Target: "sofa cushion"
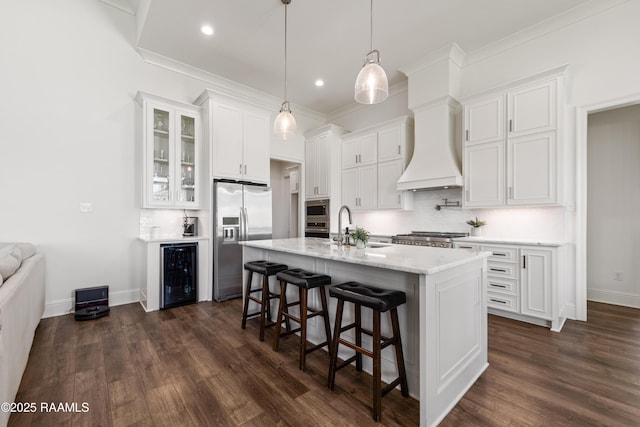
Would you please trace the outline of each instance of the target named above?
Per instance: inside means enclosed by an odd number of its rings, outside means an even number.
[[[20,265],[22,260],[22,254],[20,249],[16,245],[12,245],[0,249],[0,274],[3,278],[3,280],[6,280],[13,275]]]
[[[9,253],[0,259],[0,274],[5,280],[12,276],[20,266],[20,249],[16,248],[15,253]]]
[[[30,243],[17,243],[16,246],[20,249],[21,255],[21,260],[24,260],[31,257],[32,256],[36,253],[36,246]]]

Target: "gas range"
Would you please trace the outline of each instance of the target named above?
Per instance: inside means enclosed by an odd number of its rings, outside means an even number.
[[[452,238],[467,237],[469,233],[451,232],[435,232],[413,231],[409,234],[400,234],[392,237],[392,243],[397,244],[421,246],[425,246],[447,248],[453,248]]]

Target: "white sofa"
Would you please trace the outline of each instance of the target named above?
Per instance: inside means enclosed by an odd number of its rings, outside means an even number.
[[[19,387],[28,359],[36,328],[44,312],[45,304],[45,262],[44,255],[36,250],[34,245],[22,243],[14,244],[0,243],[0,402],[13,402]],[[7,425],[10,413],[0,411],[0,426]]]

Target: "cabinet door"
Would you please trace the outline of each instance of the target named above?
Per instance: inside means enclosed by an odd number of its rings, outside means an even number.
[[[348,205],[352,210],[357,208],[358,203],[358,187],[359,183],[358,174],[358,168],[350,168],[342,171],[342,205]]]
[[[298,193],[299,189],[299,175],[298,171],[291,171],[289,176],[290,180],[290,193]]]
[[[512,205],[557,204],[556,131],[546,133],[516,138],[509,138],[507,145],[508,156],[507,171],[508,197],[507,204]]]
[[[359,198],[357,207],[360,209],[377,209],[377,164],[371,164],[373,165],[362,166],[358,168],[358,178],[359,182],[358,189],[359,187],[358,196]]]
[[[397,182],[404,170],[401,159],[378,163],[378,208],[399,208],[402,206],[401,199],[401,193],[397,189]]]
[[[253,112],[245,112],[243,118],[243,166],[242,171],[243,175],[243,179],[254,182],[265,183],[269,183],[270,177],[270,169],[269,158],[270,154],[269,145],[269,118],[267,115]]]
[[[211,131],[212,133],[212,175],[216,177],[227,178],[241,179],[243,172],[243,163],[242,159],[243,149],[243,112],[238,108],[220,104],[214,104],[213,108],[212,117],[213,122]]]
[[[555,79],[547,82],[530,85],[510,92],[508,94],[508,99],[509,137],[515,137],[545,131],[553,130],[557,128],[557,83]]]
[[[465,133],[464,138],[466,144],[475,144],[484,143],[497,140],[503,140],[505,136],[505,95],[499,95],[477,100],[466,104],[464,108]]]
[[[552,267],[553,249],[530,249],[524,248],[520,250],[521,276],[521,313],[544,319],[551,319],[552,315]]]
[[[402,150],[406,140],[404,126],[396,126],[389,128],[383,129],[378,132],[378,161],[383,162],[402,158]]]
[[[147,109],[146,126],[146,158],[147,166],[146,170],[145,207],[169,207],[173,205],[174,192],[175,160],[175,142],[175,114],[173,110],[164,106],[149,104]]]
[[[464,205],[467,207],[476,207],[499,206],[504,205],[505,200],[504,187],[505,166],[504,151],[504,142],[498,141],[483,144],[464,146],[464,182],[465,192]]]
[[[200,177],[201,173],[200,167],[201,163],[200,156],[200,116],[189,112],[177,110],[176,115],[176,123],[175,128],[180,130],[176,133],[180,136],[176,140],[176,150],[174,156],[176,160],[177,169],[175,175],[179,181],[176,185],[177,189],[176,206],[187,208],[193,208],[198,206],[199,200]]]
[[[329,172],[330,168],[329,155],[329,143],[327,135],[321,135],[317,137],[316,143],[317,147],[316,156],[316,196],[322,198],[328,198],[330,189],[330,179]]]
[[[359,159],[358,166],[373,164],[377,162],[377,152],[378,150],[377,137],[378,139],[377,132],[372,132],[362,136],[358,139],[359,143]]]
[[[342,168],[356,167],[358,165],[359,143],[358,145],[359,139],[356,138],[352,139],[347,139],[343,140],[342,147]]]
[[[316,197],[317,169],[317,139],[307,139],[305,142],[305,191],[307,199]]]

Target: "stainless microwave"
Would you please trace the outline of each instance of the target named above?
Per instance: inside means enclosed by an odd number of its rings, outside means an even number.
[[[317,237],[328,238],[329,236],[330,225],[329,210],[329,199],[324,199],[322,200],[312,200],[306,202],[306,208],[305,237]]]

